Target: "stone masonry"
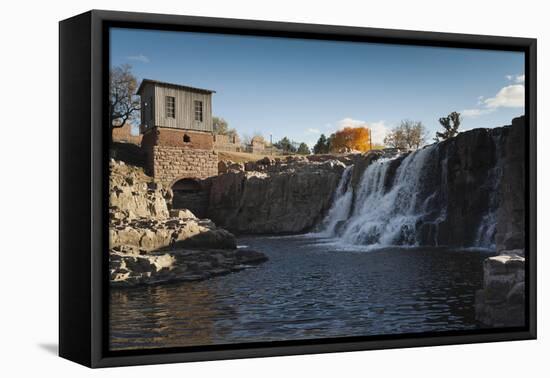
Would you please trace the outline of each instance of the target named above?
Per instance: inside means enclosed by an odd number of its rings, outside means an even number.
[[[143,134],[142,147],[147,157],[147,173],[152,176],[155,182],[160,183],[169,189],[177,180],[188,178],[195,179],[204,179],[218,174],[218,157],[213,148],[212,134],[187,130],[179,130],[163,128],[155,128]]]
[[[173,185],[177,180],[185,178],[191,178],[204,179],[218,174],[218,161],[217,154],[211,150],[204,150],[167,146],[153,146],[152,151],[152,167],[154,180],[167,186]]]

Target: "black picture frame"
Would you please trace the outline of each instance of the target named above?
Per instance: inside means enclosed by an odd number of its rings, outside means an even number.
[[[102,367],[303,354],[488,342],[532,339],[536,338],[536,62],[536,39],[335,26],[152,14],[93,10],[60,22],[59,78],[59,146],[60,168],[59,281],[59,356],[90,367]],[[110,352],[107,347],[108,291],[106,248],[107,242],[108,135],[105,127],[108,96],[108,29],[113,26],[145,29],[194,31],[198,32],[348,41],[356,41],[497,50],[521,51],[525,53],[526,117],[526,149],[528,156],[526,163],[526,268],[527,306],[526,327],[431,334],[407,334],[384,336],[241,344],[228,346],[192,347],[139,351]]]

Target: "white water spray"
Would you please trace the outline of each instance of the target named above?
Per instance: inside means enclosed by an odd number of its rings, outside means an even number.
[[[344,243],[378,247],[391,246],[416,246],[425,245],[438,246],[439,226],[447,220],[447,169],[447,160],[437,161],[441,158],[437,153],[437,145],[432,145],[409,154],[406,158],[380,159],[371,163],[364,172],[358,184],[353,188],[351,181],[352,168],[348,167],[344,173],[337,189],[332,207],[321,224],[320,235],[335,238]],[[480,247],[491,247],[494,243],[494,232],[496,220],[496,199],[492,199],[486,213],[480,221],[477,236],[473,235],[475,240],[471,246]],[[490,184],[495,192],[500,177],[489,177]]]

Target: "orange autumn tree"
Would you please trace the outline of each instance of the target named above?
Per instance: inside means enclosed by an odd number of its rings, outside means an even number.
[[[371,142],[370,129],[363,127],[347,127],[338,131],[331,135],[330,142],[330,151],[334,153],[342,152],[346,152],[351,150],[355,150],[363,152],[369,151],[371,148]]]

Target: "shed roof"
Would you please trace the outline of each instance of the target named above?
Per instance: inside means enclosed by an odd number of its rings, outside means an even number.
[[[208,94],[216,93],[212,90],[206,89],[188,86],[178,84],[159,81],[155,80],[147,79],[143,79],[137,91],[137,94],[140,94],[145,85],[150,84],[178,89]]]

